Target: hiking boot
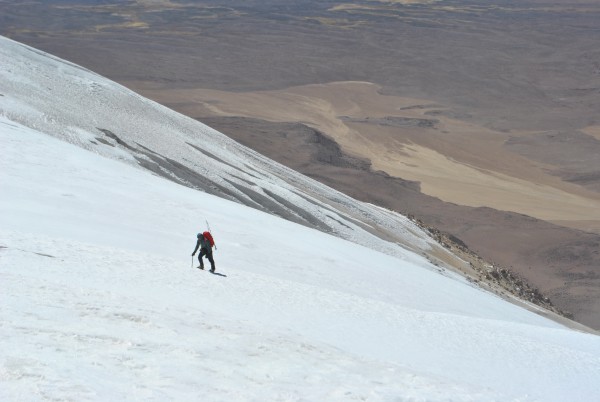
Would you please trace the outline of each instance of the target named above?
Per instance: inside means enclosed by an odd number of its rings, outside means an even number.
[[[214,273],[215,271],[214,267],[213,269],[212,267],[210,270],[211,273]]]
[[[196,267],[200,269],[203,270],[204,270],[204,267],[200,265]]]

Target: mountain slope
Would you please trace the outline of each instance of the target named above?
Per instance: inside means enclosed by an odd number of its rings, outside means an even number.
[[[572,331],[475,288],[458,278],[449,278],[424,268],[429,264],[406,250],[403,258],[392,257],[219,198],[178,185],[90,153],[2,118],[0,122],[2,200],[0,266],[3,301],[0,331],[0,397],[4,400],[73,399],[106,399],[299,400],[391,400],[592,400],[600,390],[600,342],[598,336]],[[215,256],[221,277],[190,268],[190,252],[199,221],[205,217],[212,223],[218,247]]]
[[[0,400],[76,399],[225,400],[448,400],[593,400],[600,390],[600,344],[598,336],[576,332],[478,289],[459,276],[440,271],[418,252],[436,247],[421,231],[401,216],[359,203],[267,160],[198,123],[171,112],[85,70],[7,40],[0,40],[0,189],[0,296]],[[206,218],[212,225],[218,248],[215,256],[220,277],[191,268],[189,255]],[[302,222],[303,226],[257,210],[262,207],[251,199],[267,195],[279,212]],[[207,179],[183,186],[140,170],[137,162],[146,163],[164,176],[176,175],[175,181]],[[323,225],[352,242],[306,227]],[[370,232],[386,234],[404,245],[386,241]],[[199,187],[236,201],[227,200],[189,187]]]
[[[254,152],[212,129],[144,98],[115,83],[72,64],[4,38],[0,38],[0,56],[3,61],[0,70],[0,88],[2,113],[12,120],[75,144],[96,153],[149,169],[176,182],[233,200],[339,236],[393,255],[397,253],[396,242],[415,251],[427,250],[444,258],[452,258],[451,254],[439,247],[420,229],[404,217],[354,200],[315,181],[307,178]]]
[[[177,183],[244,204],[394,256],[406,258],[404,250],[409,249],[442,267],[463,272],[473,272],[470,265],[433,240],[426,232],[404,216],[351,198],[269,159],[245,147],[203,124],[172,111],[96,74],[68,62],[5,38],[0,38],[0,55],[4,61],[0,68],[0,106],[3,114],[14,121],[75,144],[85,149],[138,167],[142,167]]]
[[[596,118],[600,105],[600,53],[596,52],[600,31],[600,5],[582,1],[560,4],[547,0],[506,1],[500,6],[485,1],[461,0],[446,4],[435,1],[362,2],[348,7],[347,2],[306,0],[292,4],[287,0],[244,2],[211,0],[212,5],[186,1],[139,2],[71,0],[66,4],[4,0],[0,5],[0,33],[82,65],[190,117],[244,116],[272,121],[307,124],[339,142],[345,152],[369,158],[376,175],[379,169],[394,177],[421,182],[421,187],[408,198],[376,180],[355,180],[354,175],[312,175],[304,169],[300,171],[355,198],[407,214],[456,237],[484,259],[524,277],[559,309],[570,313],[577,321],[600,330],[600,252],[600,193],[594,193],[600,170],[600,127]],[[289,145],[290,132],[273,154],[264,153],[264,143],[274,144],[267,128],[256,131],[243,122],[239,130],[245,145],[276,160],[290,159],[279,150]],[[390,203],[378,196],[387,189],[392,195]],[[220,125],[213,127],[231,137],[233,133]],[[503,210],[538,217],[536,221]],[[466,206],[495,208],[499,211],[475,209]]]

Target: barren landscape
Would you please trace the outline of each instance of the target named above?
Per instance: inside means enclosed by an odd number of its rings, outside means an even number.
[[[0,0],[0,33],[91,69],[176,110],[204,122],[248,146],[295,169],[359,199],[409,214],[447,233],[492,264],[508,268],[539,288],[555,305],[589,327],[600,328],[600,49],[600,5],[591,2],[530,0],[489,2],[479,1],[283,1],[96,1],[24,2]]]

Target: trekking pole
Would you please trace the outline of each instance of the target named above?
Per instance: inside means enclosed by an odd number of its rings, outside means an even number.
[[[194,257],[192,254],[191,259],[192,257],[191,265],[192,270],[193,268],[194,261]]]

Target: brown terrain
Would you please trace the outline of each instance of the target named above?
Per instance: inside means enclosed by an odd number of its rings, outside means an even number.
[[[270,157],[354,197],[414,216],[433,232],[443,234],[453,245],[483,257],[481,277],[493,280],[515,274],[547,297],[555,306],[582,323],[600,330],[600,63],[600,4],[584,1],[508,0],[495,2],[459,0],[419,1],[226,1],[115,1],[69,0],[50,2],[0,0],[0,33],[92,69],[152,99],[199,120]]]

